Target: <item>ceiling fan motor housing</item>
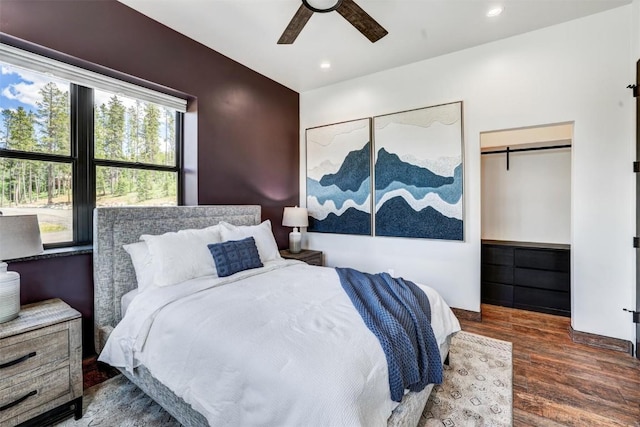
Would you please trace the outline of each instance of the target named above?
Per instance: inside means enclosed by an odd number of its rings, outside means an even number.
[[[344,0],[339,0],[332,6],[328,8],[323,9],[317,8],[311,5],[308,0],[302,0],[303,5],[314,12],[321,13],[326,13],[334,11],[338,9],[343,1]]]

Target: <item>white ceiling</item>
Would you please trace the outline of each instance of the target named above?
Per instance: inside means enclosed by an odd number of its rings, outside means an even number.
[[[315,12],[293,45],[277,45],[277,41],[301,3],[301,0],[118,0],[165,25],[298,92],[303,92],[345,80],[475,46],[629,4],[633,0],[355,0],[358,4],[390,33],[376,43],[371,43],[340,15],[336,12],[321,14]],[[505,11],[496,18],[486,18],[486,11],[497,5],[502,5]],[[309,0],[310,4],[322,7],[335,4],[335,0]],[[330,60],[331,68],[327,70],[321,69],[319,64]]]

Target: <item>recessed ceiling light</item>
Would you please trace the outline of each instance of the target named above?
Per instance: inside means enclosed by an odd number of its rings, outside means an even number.
[[[501,7],[495,7],[489,10],[486,14],[487,17],[495,17],[500,15],[504,10],[504,8],[500,6]]]
[[[328,69],[331,68],[331,63],[327,61],[325,61],[320,64],[320,68],[324,69]]]

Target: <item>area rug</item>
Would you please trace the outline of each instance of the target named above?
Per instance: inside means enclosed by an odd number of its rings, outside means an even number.
[[[435,386],[429,398],[419,424],[420,427],[443,426],[449,427],[454,426],[483,426],[506,427],[512,425],[513,410],[512,373],[512,343],[465,332],[458,332],[452,340],[450,351],[450,365],[445,367],[443,384]]]
[[[450,365],[445,367],[443,384],[435,386],[428,401],[419,423],[419,427],[448,426],[487,426],[504,427],[512,425],[512,347],[511,343],[460,331],[453,337],[450,352]],[[84,391],[84,417],[77,421],[70,419],[58,425],[58,427],[82,427],[109,426],[132,427],[179,426],[180,424],[123,376],[119,375]]]

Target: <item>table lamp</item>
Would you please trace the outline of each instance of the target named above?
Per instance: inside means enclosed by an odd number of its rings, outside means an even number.
[[[298,227],[308,227],[308,215],[307,208],[295,207],[284,207],[282,226],[293,227],[293,231],[289,235],[289,252],[294,253],[299,253],[301,250],[301,234],[298,229]]]
[[[37,215],[4,216],[0,215],[0,323],[6,322],[17,317],[20,310],[20,275],[16,272],[7,270],[7,263],[2,261],[36,255],[41,253],[43,249],[38,222]]]

